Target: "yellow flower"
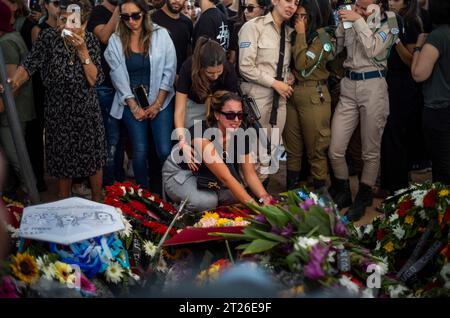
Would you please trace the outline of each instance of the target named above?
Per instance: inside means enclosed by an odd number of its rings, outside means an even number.
[[[205,212],[202,217],[202,219],[212,218],[216,219],[216,220],[220,218],[219,214],[214,212]]]
[[[216,226],[218,227],[227,226],[231,224],[233,222],[230,219],[226,218],[219,218],[217,221]]]
[[[405,223],[409,224],[413,224],[414,222],[414,217],[409,215],[405,217]]]
[[[235,220],[235,222],[242,222],[243,221],[243,217],[236,217]]]
[[[17,278],[29,284],[35,281],[39,276],[39,269],[36,261],[34,257],[28,254],[24,254],[18,253],[17,255],[12,257],[13,262],[10,265],[13,273]]]
[[[389,253],[393,251],[394,249],[394,245],[391,241],[387,243],[384,247],[385,250]]]
[[[444,189],[439,192],[439,197],[445,197],[449,195],[449,189]]]
[[[442,225],[444,214],[440,213],[438,213],[438,222],[439,226],[441,223]]]
[[[73,273],[73,269],[69,264],[58,261],[54,264],[54,266],[56,279],[61,283],[64,284],[71,282],[72,275]]]
[[[220,266],[215,264],[214,264],[209,268],[208,273],[209,279],[210,281],[217,280],[219,276],[219,274]]]

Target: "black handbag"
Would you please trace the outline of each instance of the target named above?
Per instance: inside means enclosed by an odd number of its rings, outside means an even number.
[[[221,181],[220,182],[217,178],[206,166],[202,165],[197,173],[195,174],[197,178],[197,189],[219,191],[225,188]]]

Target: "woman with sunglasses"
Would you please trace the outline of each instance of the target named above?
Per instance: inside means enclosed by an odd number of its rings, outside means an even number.
[[[44,116],[47,170],[49,175],[58,178],[58,198],[65,198],[71,196],[72,179],[78,177],[89,177],[91,184],[92,200],[99,201],[101,196],[102,182],[102,170],[106,157],[106,145],[102,118],[95,89],[95,85],[103,81],[100,58],[100,47],[98,41],[92,33],[86,31],[86,26],[91,10],[90,0],[79,0],[77,1],[67,1],[66,5],[74,4],[80,6],[80,18],[81,26],[71,24],[70,13],[63,8],[58,21],[58,28],[48,28],[40,32],[31,51],[11,80],[11,85],[15,90],[28,81],[30,77],[39,70],[45,89],[45,103]]]
[[[238,49],[238,34],[244,23],[254,18],[267,14],[268,7],[270,6],[271,2],[270,0],[245,0],[241,13],[238,18],[232,17],[237,20],[234,23],[230,38],[230,43],[228,51],[228,59],[231,64],[235,64],[237,60]]]
[[[313,187],[318,190],[324,187],[327,179],[327,151],[330,141],[331,98],[327,86],[327,81],[329,74],[325,64],[332,58],[333,48],[330,35],[324,29],[328,21],[322,18],[321,10],[318,5],[316,0],[300,0],[296,14],[293,18],[296,33],[292,51],[293,60],[295,65],[295,74],[297,81],[294,87],[294,93],[288,104],[285,128],[283,134],[287,156],[287,189],[298,187],[302,156],[305,148],[308,160],[311,167],[311,173],[313,177]]]
[[[251,202],[256,203],[244,187],[239,172],[241,170],[247,185],[258,199],[260,203],[269,204],[272,198],[266,191],[257,176],[255,170],[250,149],[252,142],[244,138],[239,138],[244,130],[240,129],[244,116],[241,98],[234,93],[223,91],[217,91],[206,99],[207,113],[206,120],[195,124],[189,131],[189,142],[198,155],[199,169],[193,172],[189,168],[178,153],[178,148],[174,146],[172,154],[163,166],[163,180],[166,192],[173,201],[180,202],[189,196],[186,207],[187,211],[196,212],[213,209],[220,205],[227,205],[239,202],[245,204]],[[208,182],[199,182],[206,179]]]
[[[171,151],[171,135],[173,128],[173,106],[172,99],[174,95],[173,85],[176,73],[176,53],[173,43],[167,30],[152,23],[148,5],[145,0],[126,0],[120,4],[120,21],[115,32],[110,39],[104,55],[111,69],[110,73],[112,82],[116,91],[110,114],[114,119],[123,121],[130,137],[133,151],[133,169],[137,184],[146,189],[149,189],[148,170],[148,157],[149,149],[148,132],[149,124],[152,130],[157,154],[162,164]],[[146,92],[148,105],[140,105],[135,94],[138,90]]]
[[[233,92],[237,92],[237,77],[234,69],[230,63],[226,60],[226,54],[224,49],[215,41],[204,37],[200,37],[195,47],[193,55],[186,60],[182,65],[176,87],[175,110],[175,125],[180,149],[184,148],[185,142],[184,134],[186,128],[188,129],[194,125],[194,121],[199,120],[204,120],[206,115],[206,109],[205,102],[208,96],[219,90],[225,90]],[[195,169],[194,165],[190,165],[192,169]],[[187,150],[185,155],[189,156]]]

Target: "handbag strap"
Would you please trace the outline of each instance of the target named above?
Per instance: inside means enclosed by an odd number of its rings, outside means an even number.
[[[279,56],[276,73],[276,80],[282,81],[283,80],[282,75],[284,60],[285,52],[285,22],[283,22],[281,26],[280,47]],[[273,95],[272,108],[270,118],[270,125],[275,126],[277,122],[277,113],[279,105],[279,100],[280,96],[276,90],[273,90]]]

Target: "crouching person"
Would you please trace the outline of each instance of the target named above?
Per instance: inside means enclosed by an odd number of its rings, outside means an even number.
[[[207,113],[206,121],[198,121],[189,129],[192,152],[188,153],[184,152],[180,155],[178,145],[174,147],[172,152],[164,165],[162,173],[166,193],[174,202],[180,202],[189,196],[186,209],[192,212],[197,212],[216,208],[217,206],[238,203],[256,203],[244,187],[240,171],[246,183],[260,203],[269,204],[272,198],[264,188],[255,171],[253,155],[250,150],[250,139],[239,139],[238,135],[245,116],[242,105],[241,98],[233,93],[225,91],[217,91],[206,99]]]

